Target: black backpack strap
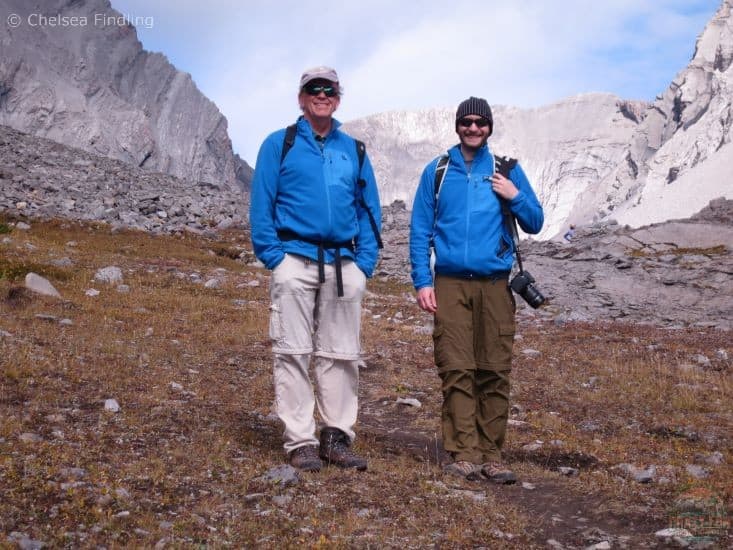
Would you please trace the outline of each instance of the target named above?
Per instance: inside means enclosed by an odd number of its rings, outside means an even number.
[[[437,202],[440,188],[445,178],[449,161],[449,155],[446,153],[440,157],[436,166],[436,169],[434,181],[434,201],[436,212],[437,210]]]
[[[287,154],[292,147],[294,143],[297,132],[297,126],[298,125],[294,124],[287,127],[284,139],[280,162],[281,165]]]
[[[383,244],[376,221],[373,214],[367,205],[363,197],[363,191],[366,186],[366,182],[361,175],[366,152],[365,144],[361,141],[355,139],[355,143],[358,157],[358,175],[359,197],[359,204],[367,213],[371,227],[373,232],[379,249],[383,249]]]

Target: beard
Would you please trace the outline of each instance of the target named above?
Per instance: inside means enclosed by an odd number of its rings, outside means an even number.
[[[483,137],[477,145],[473,145],[467,142],[465,136],[459,136],[462,147],[469,151],[475,153],[487,144],[488,136]]]

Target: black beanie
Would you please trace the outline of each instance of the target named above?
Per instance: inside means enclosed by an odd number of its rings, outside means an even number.
[[[456,114],[456,130],[457,128],[457,121],[467,115],[477,115],[488,120],[489,122],[489,135],[493,134],[493,121],[491,109],[486,99],[471,96],[469,99],[465,100],[459,104]]]

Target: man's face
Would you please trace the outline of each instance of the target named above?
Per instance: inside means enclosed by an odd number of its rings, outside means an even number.
[[[477,115],[466,115],[457,121],[456,126],[456,131],[459,137],[462,146],[475,150],[480,148],[485,145],[489,136],[492,127],[488,124],[488,120]]]
[[[330,118],[336,110],[340,102],[340,97],[338,91],[338,84],[336,84],[324,79],[317,79],[310,82],[304,86],[299,95],[299,103],[304,115],[307,120],[315,120],[319,119]]]

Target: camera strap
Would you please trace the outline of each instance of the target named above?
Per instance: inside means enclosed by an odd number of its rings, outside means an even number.
[[[515,253],[520,273],[524,272],[519,248],[519,242],[518,231],[516,225],[516,220],[514,216],[511,212],[505,199],[501,199],[500,202],[505,225],[513,240]]]
[[[514,248],[520,273],[524,272],[519,249],[519,238],[516,223],[516,218],[510,210],[506,199],[499,197],[501,206],[502,214],[506,228],[511,237],[514,244]],[[517,163],[517,160],[512,158],[495,156],[495,171],[510,180],[509,174]]]

